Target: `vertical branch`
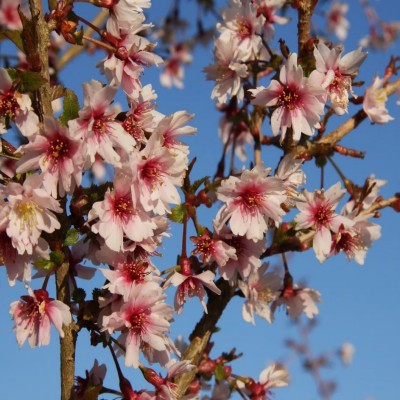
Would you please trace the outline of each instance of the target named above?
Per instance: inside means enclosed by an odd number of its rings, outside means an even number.
[[[257,110],[256,109],[253,120],[253,125],[252,129],[254,138],[254,164],[257,165],[261,162],[261,154],[262,132],[261,127],[263,120],[261,113]]]
[[[69,400],[74,398],[73,394],[75,371],[75,348],[77,336],[76,326],[73,321],[69,326],[63,328],[64,334],[64,338],[60,338],[60,361],[61,393],[61,400]],[[69,273],[69,262],[64,262],[58,269],[56,273],[56,279],[57,299],[65,304],[70,305],[70,292],[68,283]]]
[[[45,116],[52,116],[53,112],[51,103],[50,90],[49,60],[50,30],[45,20],[42,5],[40,0],[28,0],[32,18],[30,22],[25,16],[21,15],[24,27],[23,32],[24,46],[28,57],[30,61],[32,71],[39,72],[45,82],[38,90],[33,93],[34,97],[34,108],[42,122]],[[60,367],[61,381],[60,383],[62,400],[69,400],[73,398],[73,393],[75,369],[75,361],[76,327],[72,322],[68,327],[64,327],[64,338],[60,339]],[[56,270],[56,285],[57,299],[67,305],[70,306],[70,294],[68,278],[69,272],[69,263],[65,262]],[[57,245],[57,250],[61,250],[63,240],[59,238]]]
[[[230,284],[221,277],[216,284],[221,290],[221,295],[217,295],[211,292],[208,292],[209,299],[207,304],[208,314],[203,314],[203,316],[197,324],[190,337],[191,342],[182,357],[181,360],[190,360],[192,364],[197,366],[201,360],[201,357],[211,337],[215,330],[216,325],[224,310],[234,294],[234,288],[229,285]],[[178,386],[177,391],[178,395],[177,398],[181,399],[195,376],[197,370],[193,370],[177,377],[175,382]]]
[[[298,9],[298,48],[299,58],[303,58],[305,51],[305,47],[310,37],[310,23],[312,14],[315,6],[318,0],[302,0],[297,4],[299,4]]]
[[[48,49],[50,45],[50,30],[44,18],[41,0],[29,0],[29,5],[32,17],[32,19],[28,25],[25,17],[21,19],[25,20],[24,29],[24,45],[26,52],[31,64],[31,69],[36,72],[40,72],[41,76],[47,81],[34,93],[34,102],[35,110],[38,114],[41,121],[43,121],[43,116],[52,116],[52,110],[50,92],[49,59]]]

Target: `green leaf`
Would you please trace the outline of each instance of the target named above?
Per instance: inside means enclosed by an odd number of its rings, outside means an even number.
[[[172,208],[170,214],[168,214],[168,217],[171,221],[179,223],[183,223],[184,219],[184,218],[186,215],[186,208],[183,203]]]
[[[65,246],[71,246],[75,244],[78,241],[79,237],[78,231],[74,228],[71,228],[67,233],[64,243]]]
[[[9,75],[15,84],[17,84],[21,92],[28,92],[37,90],[47,82],[47,80],[41,76],[41,74],[37,72],[27,71],[19,71],[15,69],[6,69]]]
[[[36,260],[35,260],[33,264],[36,269],[41,269],[46,271],[50,271],[51,270],[55,267],[54,263],[50,260],[40,258]]]
[[[5,38],[9,39],[10,41],[14,43],[19,50],[24,53],[25,52],[22,38],[21,31],[16,30],[0,29],[0,40],[2,40]]]
[[[191,193],[195,193],[197,190],[201,185],[202,184],[210,178],[207,176],[205,176],[205,177],[195,181],[191,186],[190,189]]]
[[[217,364],[217,366],[215,370],[215,378],[217,382],[224,380],[225,376],[225,371],[222,365],[221,364]]]
[[[53,263],[57,265],[61,265],[64,261],[65,260],[65,256],[63,252],[58,250],[57,250],[50,253],[50,259]]]
[[[65,91],[63,109],[64,107],[64,111],[60,118],[61,123],[65,126],[67,126],[69,120],[75,119],[79,117],[79,113],[80,107],[78,99],[75,93],[70,89],[66,89]]]

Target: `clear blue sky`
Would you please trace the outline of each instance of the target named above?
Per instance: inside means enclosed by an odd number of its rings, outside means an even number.
[[[382,236],[368,253],[364,267],[348,261],[341,255],[320,265],[311,252],[289,256],[291,271],[297,280],[306,280],[309,286],[320,291],[322,295],[318,325],[311,338],[313,350],[317,352],[338,348],[344,342],[353,342],[356,351],[352,365],[344,369],[338,362],[323,375],[337,381],[338,387],[333,399],[342,400],[395,400],[400,392],[400,381],[398,377],[398,360],[400,356],[400,294],[399,215],[390,210],[384,210],[378,223],[382,224]],[[9,289],[4,268],[0,268],[0,328],[1,380],[0,399],[18,400],[27,398],[45,400],[53,400],[59,397],[58,337],[53,330],[50,346],[31,350],[27,344],[20,350],[15,340],[8,305],[26,292],[21,283]],[[210,98],[213,83],[205,81],[202,69],[211,62],[211,49],[199,48],[195,50],[193,66],[186,68],[185,90],[166,90],[159,85],[157,69],[146,71],[142,82],[153,84],[159,96],[157,102],[160,111],[166,114],[184,109],[197,115],[192,124],[198,128],[197,136],[186,139],[191,148],[191,154],[198,159],[194,172],[194,176],[213,175],[221,150],[217,129],[219,117]],[[297,337],[296,331],[282,311],[278,312],[274,324],[270,325],[258,318],[255,327],[243,321],[241,314],[242,299],[235,299],[229,305],[225,314],[218,325],[222,331],[214,336],[215,348],[212,355],[217,357],[221,351],[229,351],[234,347],[245,355],[233,364],[234,373],[258,377],[259,372],[271,361],[291,358],[290,352],[283,346],[285,339]],[[389,180],[381,194],[386,198],[400,191],[399,157],[400,141],[399,130],[400,108],[392,97],[387,105],[395,120],[384,126],[373,126],[365,120],[354,134],[344,140],[342,145],[367,151],[366,160],[359,160],[337,157],[336,161],[352,180],[360,184],[373,172],[377,178]],[[288,366],[292,377],[290,387],[275,390],[275,400],[318,400],[313,380],[301,370],[298,360],[292,358]],[[108,364],[107,386],[117,388],[118,384],[111,359],[104,349],[89,347],[87,335],[83,334],[78,341],[77,374],[84,375],[84,370],[91,368],[94,357]],[[93,78],[93,67],[102,55],[98,54],[70,66],[64,73],[65,84],[80,91],[80,84]],[[370,52],[361,70],[360,79],[370,83],[375,72],[381,76],[390,56],[400,53],[398,44],[381,53]],[[357,1],[351,1],[348,17],[351,25],[345,51],[355,50],[360,37],[367,34],[366,20]],[[197,299],[193,299],[173,326],[171,335],[174,339],[180,334],[187,336],[202,312]],[[400,20],[400,9],[389,1],[371,1],[385,21]],[[164,258],[156,261],[161,270],[175,263],[177,245],[173,238],[164,242]],[[275,39],[284,38],[291,47],[295,48],[295,20],[290,27],[279,28]],[[153,6],[148,20],[157,22],[170,2],[153,0]],[[311,165],[305,167],[308,180],[306,187],[311,191],[319,185],[319,178]],[[267,166],[274,167],[279,153],[263,148],[263,158]],[[141,389],[140,372],[131,369],[125,371],[135,389]],[[329,186],[340,179],[334,172],[327,168],[326,185]],[[172,230],[179,242],[180,228],[173,226]],[[193,15],[192,1],[184,10]],[[272,265],[279,265],[279,258],[271,260]],[[348,116],[336,119],[337,123],[343,122]],[[103,278],[98,276],[97,284],[102,285]],[[104,81],[96,71],[95,78]],[[355,88],[357,93],[362,94],[363,89]],[[41,285],[32,281],[32,287]],[[208,214],[210,227],[212,217]]]

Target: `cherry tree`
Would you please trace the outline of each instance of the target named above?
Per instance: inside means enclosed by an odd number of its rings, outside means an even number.
[[[345,139],[370,122],[370,129],[395,122],[396,97],[400,93],[399,56],[390,56],[380,72],[364,82],[358,78],[369,58],[368,51],[383,51],[394,43],[400,30],[400,21],[383,21],[368,0],[359,1],[370,31],[357,46],[346,51],[343,45],[351,28],[348,3],[312,0],[196,0],[196,17],[182,18],[183,1],[175,0],[162,21],[154,25],[147,17],[158,4],[149,0],[91,0],[85,5],[72,1],[49,1],[47,6],[36,0],[19,4],[0,0],[0,37],[5,49],[0,70],[0,259],[15,300],[8,306],[18,347],[46,346],[59,335],[61,400],[113,398],[130,399],[264,399],[279,398],[279,388],[290,385],[290,367],[280,360],[271,363],[257,373],[236,372],[241,356],[240,346],[214,354],[213,336],[226,335],[231,327],[219,326],[226,309],[235,306],[236,317],[258,328],[261,323],[274,330],[274,320],[285,317],[297,325],[300,337],[285,342],[314,378],[321,399],[331,399],[336,384],[321,377],[320,369],[337,357],[348,364],[355,349],[351,343],[314,357],[309,340],[324,292],[302,281],[296,270],[297,259],[307,252],[317,265],[341,256],[362,266],[372,245],[382,236],[381,213],[400,212],[400,194],[380,195],[386,179],[368,170],[362,182],[353,180],[350,170],[341,170],[338,160],[357,162],[365,157],[364,151],[346,146]],[[219,125],[208,128],[221,138],[221,155],[214,154],[213,173],[204,174],[200,165],[207,142],[198,148],[188,144],[198,128],[188,101],[172,112],[163,112],[161,99],[148,77],[156,77],[164,87],[182,89],[191,83],[184,77],[200,45],[209,56],[202,78],[213,85],[208,97],[220,117]],[[175,321],[197,300],[196,322],[185,337],[172,337]],[[76,372],[80,346],[94,346],[97,357],[86,361],[84,376]],[[76,85],[79,74],[76,60],[84,59],[91,78]],[[73,80],[64,71],[68,67],[75,68]],[[108,353],[108,365],[99,361]],[[106,380],[111,369],[116,379]]]

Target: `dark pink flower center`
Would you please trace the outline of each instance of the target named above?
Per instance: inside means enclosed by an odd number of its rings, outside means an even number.
[[[152,185],[157,185],[162,183],[162,176],[160,167],[160,163],[155,160],[149,160],[142,166],[141,171],[141,178],[148,184],[154,186]]]
[[[333,235],[332,239],[332,249],[336,254],[342,251],[349,257],[353,256],[358,246],[358,242],[357,237],[352,235],[348,232],[341,229],[338,233]]]
[[[138,335],[142,335],[146,330],[147,320],[147,316],[145,312],[139,312],[132,314],[129,318],[130,327],[129,329],[134,332],[134,334]]]
[[[254,31],[253,26],[250,21],[243,19],[245,18],[241,18],[237,20],[236,24],[237,26],[237,30],[239,38],[243,40],[252,36]]]
[[[332,218],[333,212],[329,205],[321,204],[316,210],[314,214],[314,222],[319,226],[326,226],[330,222]]]
[[[281,93],[279,94],[278,99],[277,106],[286,108],[290,110],[293,110],[300,107],[301,105],[301,94],[297,88],[295,87],[284,86]]]
[[[127,222],[131,217],[134,214],[134,210],[132,200],[127,196],[123,197],[122,197],[115,199],[114,205],[113,210],[114,208],[114,214],[121,220]]]
[[[70,154],[70,148],[69,143],[65,138],[59,137],[50,142],[47,152],[47,156],[51,161],[52,166],[55,170],[57,168],[59,161],[63,161],[65,159],[69,158]]]
[[[107,122],[110,120],[106,119],[104,119],[100,118],[95,120],[92,126],[92,129],[94,133],[97,137],[101,137],[107,134]]]
[[[1,117],[5,116],[10,118],[14,118],[17,110],[20,108],[18,103],[15,97],[14,93],[8,92],[10,93],[3,94],[0,99],[0,115]]]
[[[124,262],[122,265],[122,270],[127,278],[131,281],[136,283],[140,283],[143,282],[145,276],[149,274],[149,272],[146,272],[149,263],[141,261],[137,262],[133,260],[130,261]]]

